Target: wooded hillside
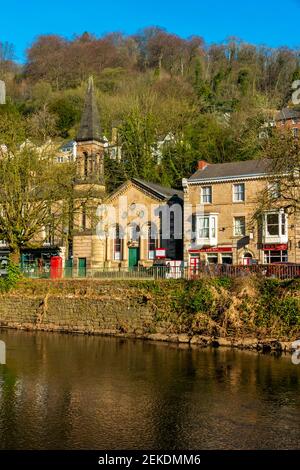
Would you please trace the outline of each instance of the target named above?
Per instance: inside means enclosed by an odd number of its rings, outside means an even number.
[[[119,128],[119,138],[123,145],[123,160],[120,165],[113,161],[107,161],[106,170],[110,189],[128,177],[135,176],[169,185],[180,186],[181,178],[190,174],[199,158],[214,162],[220,162],[253,158],[261,152],[261,143],[258,137],[260,125],[278,109],[289,104],[292,92],[292,82],[300,77],[299,51],[284,47],[276,49],[248,44],[236,38],[230,38],[221,44],[207,45],[201,37],[195,36],[185,39],[156,27],[149,27],[129,37],[115,32],[99,38],[88,33],[68,39],[54,35],[39,36],[28,50],[26,64],[16,64],[13,45],[0,42],[0,78],[5,80],[7,87],[8,103],[0,109],[0,142],[22,142],[26,137],[38,142],[53,138],[60,140],[67,140],[75,136],[81,113],[87,77],[92,74],[96,85],[103,134],[110,140],[113,125]],[[157,141],[170,132],[175,138],[164,148],[160,165],[151,152]]]

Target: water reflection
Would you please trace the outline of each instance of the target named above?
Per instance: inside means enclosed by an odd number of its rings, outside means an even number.
[[[91,448],[100,449],[219,448],[227,449],[250,448],[299,448],[300,438],[300,366],[293,365],[289,357],[278,358],[246,352],[226,350],[203,350],[139,341],[110,338],[10,331],[1,330],[0,337],[7,344],[7,366],[0,366],[0,445],[1,449]]]

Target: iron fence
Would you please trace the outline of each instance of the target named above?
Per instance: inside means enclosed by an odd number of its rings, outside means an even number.
[[[28,278],[36,278],[53,279],[57,278],[74,279],[84,279],[88,278],[93,279],[178,279],[182,278],[187,279],[192,279],[222,277],[227,277],[231,278],[244,277],[255,274],[269,278],[286,279],[292,279],[300,277],[300,265],[277,264],[263,265],[251,265],[247,266],[237,265],[217,265],[203,265],[195,267],[190,266],[180,267],[159,266],[145,267],[141,266],[129,268],[110,268],[106,267],[95,269],[76,269],[69,267],[56,271],[52,271],[38,267],[31,267],[26,269],[22,269],[23,275]]]

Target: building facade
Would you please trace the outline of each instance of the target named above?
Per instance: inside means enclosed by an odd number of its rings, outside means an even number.
[[[106,234],[105,238],[106,252],[105,264],[110,267],[118,267],[151,266],[157,256],[171,260],[182,260],[182,246],[183,192],[134,178],[126,182],[105,200],[105,210],[115,214],[114,219],[105,224]]]
[[[271,161],[266,159],[218,164],[209,164],[204,161],[198,162],[198,169],[188,180],[183,180],[184,194],[184,231],[186,235],[184,243],[184,259],[191,265],[196,265],[200,263],[211,264],[264,264],[288,262],[300,263],[300,229],[298,215],[289,215],[281,208],[279,189],[273,181]],[[256,216],[258,209],[261,205],[261,200],[266,191],[273,191],[274,199],[274,207],[269,208]]]
[[[292,108],[284,108],[278,112],[275,116],[275,117],[274,121],[277,128],[281,128],[290,129],[294,137],[299,137],[300,135],[300,111],[296,109]]]
[[[159,247],[166,258],[182,260],[182,234],[176,234],[182,228],[182,192],[137,179],[133,179],[125,183],[115,192],[107,197],[104,178],[104,155],[107,150],[107,139],[102,135],[99,116],[94,91],[93,83],[90,79],[88,87],[82,118],[76,141],[76,154],[75,158],[77,178],[74,187],[76,205],[82,206],[74,217],[73,224],[72,251],[72,264],[75,271],[97,270],[105,267],[110,268],[144,266],[152,265],[156,256],[156,251]],[[107,223],[102,231],[102,237],[99,233],[99,226],[102,222],[103,214],[101,210],[104,206],[109,207],[108,211],[114,211],[118,214],[123,211],[120,219]],[[163,228],[162,219],[164,211],[171,227],[165,235]],[[118,142],[114,139],[117,154],[109,156],[116,159],[120,158]],[[175,213],[173,209],[176,204],[181,209]],[[156,214],[152,218],[152,210],[155,206]],[[120,206],[125,197],[126,207]],[[175,234],[176,226],[180,227]]]

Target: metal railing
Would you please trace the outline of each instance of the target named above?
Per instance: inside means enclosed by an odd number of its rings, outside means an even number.
[[[33,267],[22,269],[23,275],[28,278],[53,279],[61,278],[70,279],[173,279],[192,279],[222,277],[236,278],[240,277],[244,277],[255,274],[269,278],[286,279],[291,279],[300,277],[300,265],[277,264],[263,265],[251,265],[247,266],[239,265],[209,265],[177,267],[160,266],[146,267],[141,266],[129,268],[112,268],[106,267],[95,269],[76,269],[68,267],[61,270],[51,271],[48,269]]]

